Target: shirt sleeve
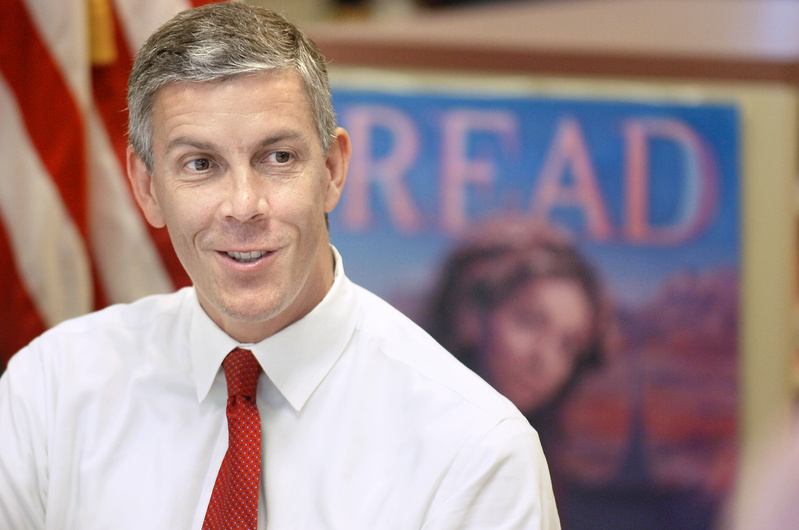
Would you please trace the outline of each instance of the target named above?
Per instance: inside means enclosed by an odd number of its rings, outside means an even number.
[[[469,442],[461,451],[454,461],[451,469],[432,502],[422,530],[466,530],[470,529],[515,530],[560,530],[560,524],[548,469],[537,434],[526,421],[519,419],[506,419],[484,436]]]
[[[45,527],[45,507],[47,476],[45,422],[45,393],[41,366],[29,346],[12,357],[4,374],[0,380],[0,527],[17,530],[40,529]]]

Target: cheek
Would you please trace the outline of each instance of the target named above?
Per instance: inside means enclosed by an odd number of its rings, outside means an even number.
[[[305,202],[296,200],[290,196],[285,199],[286,200],[274,198],[271,202],[268,216],[270,220],[271,229],[281,231],[292,232],[302,240],[316,240],[316,234],[320,231],[320,222],[317,221],[317,217],[322,217],[321,223],[324,224],[323,214],[317,214],[317,208]]]
[[[176,247],[184,247],[198,234],[211,225],[214,218],[216,209],[209,199],[214,197],[212,193],[202,197],[189,194],[169,195],[168,200],[161,201],[161,208],[170,237]]]
[[[284,202],[280,211],[284,214],[281,216],[285,221],[299,228],[300,232],[310,235],[316,240],[322,233],[327,233],[327,226],[325,220],[326,211],[324,194],[317,189],[309,189],[307,190],[302,190],[302,195],[299,194],[290,196]],[[303,200],[298,200],[299,196],[303,196]]]
[[[528,330],[516,325],[512,314],[502,311],[496,311],[490,320],[487,327],[486,340],[486,349],[492,358],[505,363],[516,364],[523,363],[525,359],[533,355],[536,348],[536,337]]]
[[[495,374],[502,373],[513,374],[523,372],[535,373],[544,380],[556,385],[566,381],[574,366],[574,358],[557,346],[558,339],[548,336],[545,332],[523,325],[518,325],[513,315],[498,311],[491,320],[488,327],[484,346],[491,372]]]
[[[200,210],[187,207],[188,206],[177,201],[169,203],[162,208],[167,226],[170,232],[179,233],[186,232],[190,232],[200,211]]]
[[[276,218],[281,218],[294,224],[309,224],[316,215],[324,209],[324,194],[319,185],[314,179],[305,174],[297,177],[295,181],[289,182],[284,185],[268,186],[260,192],[266,201],[269,215]]]
[[[551,355],[546,362],[547,372],[554,382],[559,386],[564,383],[565,383],[574,368],[574,359],[568,355],[562,354]]]

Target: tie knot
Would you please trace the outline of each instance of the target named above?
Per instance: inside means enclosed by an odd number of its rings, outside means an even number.
[[[253,400],[256,398],[258,379],[260,375],[261,368],[257,360],[251,351],[244,349],[236,348],[227,356],[223,362],[224,373],[226,378],[229,397],[236,396],[245,396]]]

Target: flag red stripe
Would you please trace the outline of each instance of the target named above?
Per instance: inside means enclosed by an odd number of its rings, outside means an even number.
[[[0,279],[0,290],[3,294],[0,309],[0,368],[10,359],[12,355],[45,330],[46,326],[39,316],[38,311],[18,273],[16,265],[13,260],[13,254],[6,231],[0,223]]]
[[[128,75],[132,66],[132,57],[126,41],[117,14],[113,11],[115,44],[117,51],[117,59],[113,63],[106,65],[93,65],[92,70],[92,84],[94,99],[112,145],[121,167],[125,169],[127,141],[126,137],[127,123],[126,96]]]
[[[41,38],[37,29],[21,0],[0,0],[0,21],[4,21],[0,37],[0,68],[16,98],[32,141],[44,165],[53,179],[71,216],[82,234],[86,236],[88,232],[86,185],[86,158],[84,146],[84,127],[80,112],[60,71]]]

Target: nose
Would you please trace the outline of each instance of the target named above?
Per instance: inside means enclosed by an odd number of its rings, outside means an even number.
[[[560,358],[566,355],[559,337],[554,333],[550,331],[545,331],[537,334],[534,341],[530,345],[527,353],[526,362],[528,369],[542,370]]]
[[[257,174],[250,166],[239,168],[232,168],[228,175],[228,184],[221,213],[225,217],[245,222],[265,216],[268,212],[268,201],[266,191],[266,182],[263,176]]]

